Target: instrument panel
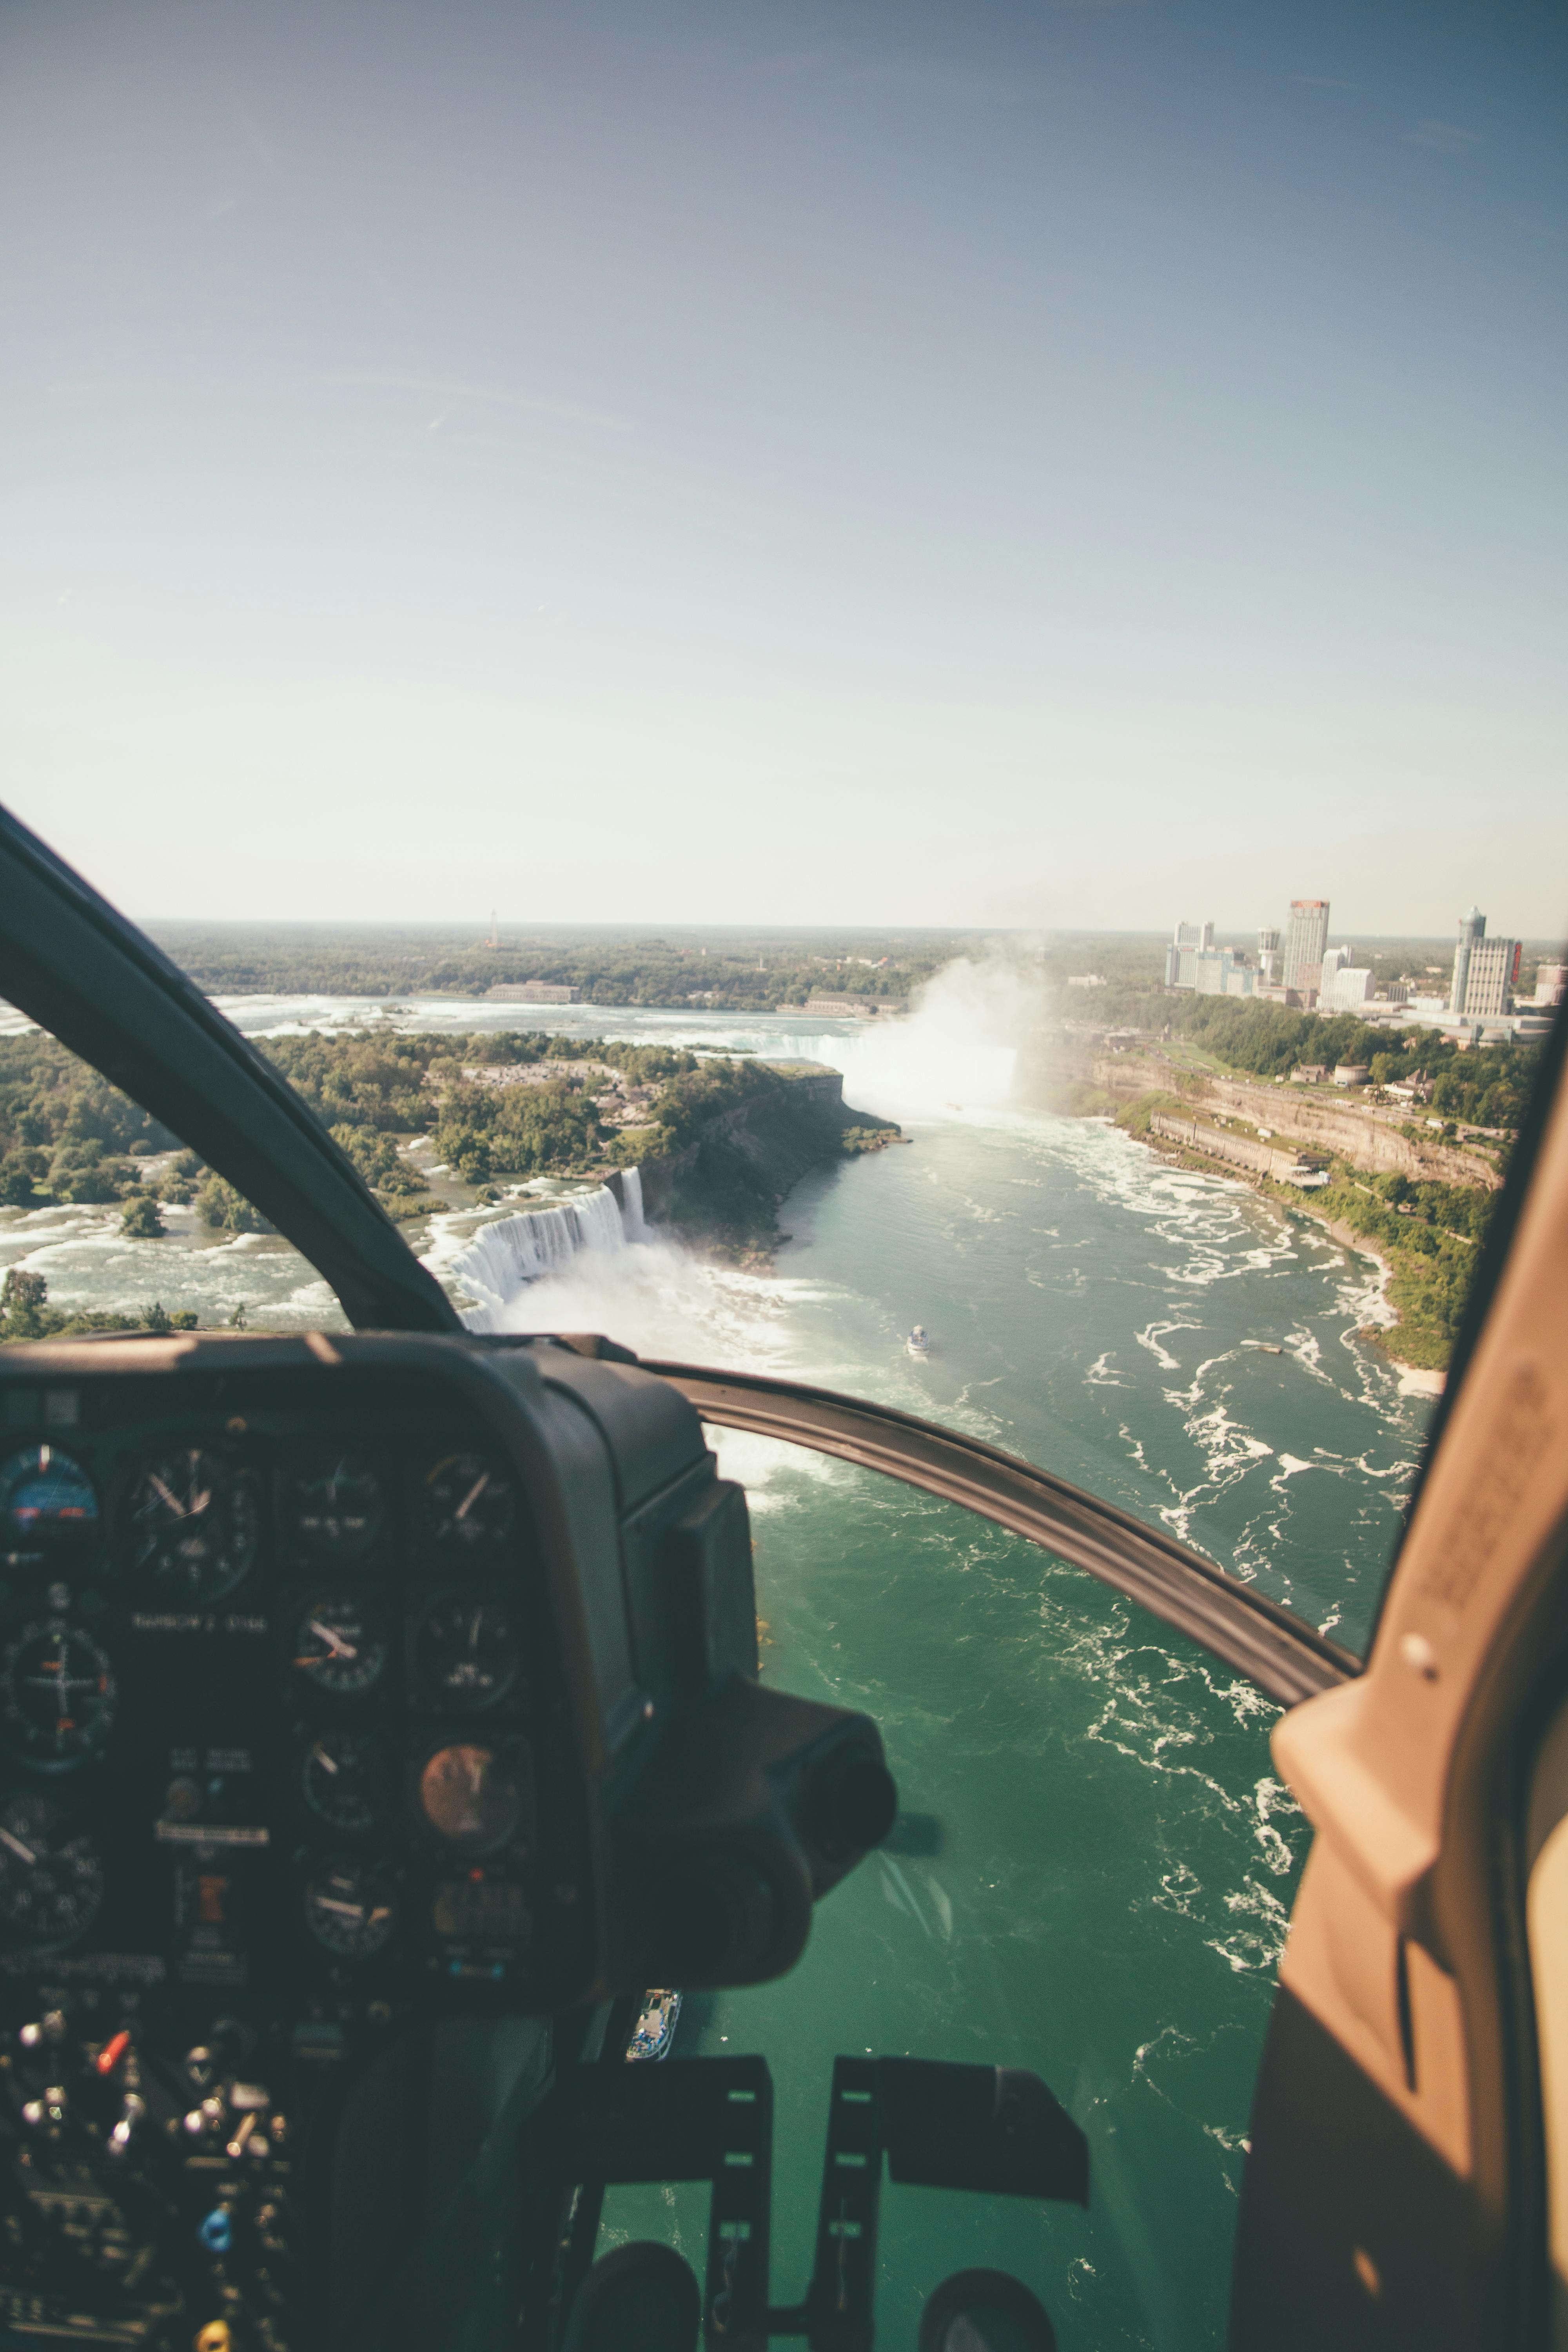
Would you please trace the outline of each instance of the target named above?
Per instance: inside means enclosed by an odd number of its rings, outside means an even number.
[[[442,2032],[553,2013],[597,1996],[628,1913],[605,1893],[614,1822],[693,1696],[755,1668],[744,1499],[719,1485],[694,1412],[664,1381],[560,1349],[447,1339],[201,1338],[42,1345],[0,1351],[0,2336],[9,2345],[142,2346],[154,2352],[308,2352],[345,2342],[342,2315],[384,2289],[384,2256],[358,2257],[347,2178],[384,2170],[383,2205],[416,2196],[398,2168],[425,2157],[363,2123],[346,2175],[339,2124],[365,2084]]]
[[[96,1383],[8,1390],[0,1475],[0,1972],[49,1958],[58,1971],[243,1993],[255,1980],[401,2004],[428,1978],[493,1983],[527,1970],[541,1910],[563,1907],[541,1832],[539,1725],[553,1645],[515,1471],[490,1436],[409,1397],[336,1401],[331,1418],[235,1392],[156,1417]]]

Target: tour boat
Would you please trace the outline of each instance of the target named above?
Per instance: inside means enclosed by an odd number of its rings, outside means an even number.
[[[929,1353],[931,1349],[930,1338],[923,1325],[916,1324],[906,1339],[907,1351],[913,1356],[923,1356]]]
[[[668,2058],[683,2000],[679,1990],[650,1990],[645,1993],[642,2009],[626,2052],[627,2062],[658,2062]]]

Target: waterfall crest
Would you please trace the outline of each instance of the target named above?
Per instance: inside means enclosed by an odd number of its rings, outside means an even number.
[[[614,1254],[647,1238],[638,1171],[622,1171],[624,1207],[607,1187],[494,1221],[479,1228],[451,1270],[479,1299],[479,1311],[467,1319],[478,1328],[527,1284],[557,1272],[584,1254]]]

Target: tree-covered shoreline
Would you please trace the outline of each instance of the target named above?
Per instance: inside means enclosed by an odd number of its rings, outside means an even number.
[[[261,1047],[351,1160],[387,1213],[406,1223],[458,1202],[493,1203],[507,1180],[604,1177],[621,1166],[679,1161],[732,1112],[765,1100],[775,1115],[792,1100],[789,1074],[749,1058],[704,1059],[678,1048],[521,1033],[405,1034],[388,1028],[330,1036],[318,1032],[262,1041]],[[256,1208],[154,1119],[51,1037],[35,1033],[0,1040],[0,1206],[29,1211],[66,1205],[120,1206],[121,1234],[152,1242],[164,1234],[163,1208],[185,1205],[216,1236],[270,1230]],[[188,1328],[191,1317],[167,1317],[156,1303],[136,1313],[66,1314],[49,1305],[41,1276],[14,1268],[0,1311],[0,1339],[28,1339],[92,1330]],[[681,1199],[676,1220],[694,1239],[764,1247],[770,1226],[763,1188],[735,1208]],[[847,1155],[879,1147],[898,1130],[844,1120],[835,1146]],[[816,1148],[834,1148],[835,1137],[824,1127]]]

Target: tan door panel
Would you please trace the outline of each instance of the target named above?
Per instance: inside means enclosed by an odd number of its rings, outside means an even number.
[[[1436,2152],[1495,2210],[1507,2192],[1488,1776],[1563,1615],[1554,1571],[1568,1507],[1568,1100],[1558,1091],[1499,1289],[1433,1461],[1398,1561],[1366,1672],[1353,1683],[1307,1700],[1282,1717],[1273,1738],[1278,1765],[1318,1832],[1292,1920],[1280,1982],[1345,2049]]]

